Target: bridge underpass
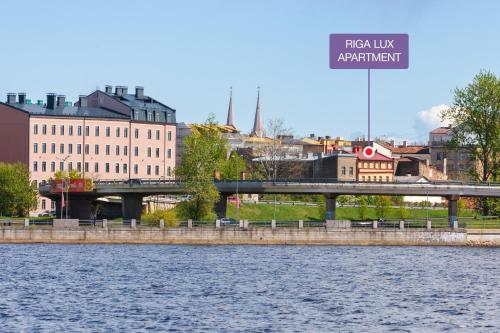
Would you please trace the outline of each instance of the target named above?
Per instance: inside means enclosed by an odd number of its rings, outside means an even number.
[[[451,224],[457,220],[458,206],[457,202],[462,197],[481,197],[500,198],[500,184],[459,183],[455,182],[409,183],[379,183],[357,182],[340,182],[332,180],[301,180],[263,181],[250,180],[246,181],[214,181],[215,185],[221,194],[221,199],[215,206],[215,210],[219,218],[226,216],[227,198],[235,193],[246,194],[319,194],[325,195],[326,211],[325,219],[336,219],[336,199],[338,195],[382,195],[395,196],[399,195],[422,196],[442,196],[448,200],[448,217]],[[178,181],[159,181],[145,180],[140,182],[118,181],[95,181],[93,192],[75,193],[69,193],[69,214],[70,218],[89,219],[93,200],[100,197],[111,196],[122,196],[122,213],[124,219],[140,219],[142,211],[142,201],[145,196],[168,194],[186,194],[186,188]],[[56,201],[57,213],[60,214],[60,207],[61,193],[51,193],[49,185],[43,185],[38,188],[41,195]]]

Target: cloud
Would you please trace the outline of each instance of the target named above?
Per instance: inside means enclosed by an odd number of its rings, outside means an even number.
[[[447,124],[441,120],[441,112],[450,107],[444,104],[440,104],[425,110],[419,111],[416,116],[414,125],[414,129],[419,138],[427,138],[429,132],[433,129]]]

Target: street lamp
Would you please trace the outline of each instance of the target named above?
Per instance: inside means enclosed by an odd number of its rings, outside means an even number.
[[[236,176],[236,219],[238,222],[239,218],[239,202],[240,204],[239,197],[239,192],[238,194],[239,186],[239,180],[238,165],[238,161],[236,153],[235,155],[234,153],[233,158],[235,162]]]

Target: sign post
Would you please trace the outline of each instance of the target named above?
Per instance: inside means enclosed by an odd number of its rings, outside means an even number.
[[[330,34],[330,69],[368,69],[368,142],[370,141],[371,127],[370,87],[371,83],[370,72],[371,69],[409,69],[409,39],[408,34]]]

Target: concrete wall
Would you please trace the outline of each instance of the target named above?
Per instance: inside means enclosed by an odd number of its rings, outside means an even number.
[[[465,232],[438,231],[388,230],[328,230],[321,228],[306,228],[302,229],[284,228],[217,229],[213,228],[170,228],[166,229],[150,228],[138,228],[134,230],[127,228],[85,228],[65,229],[43,228],[18,228],[6,227],[0,230],[0,243],[108,243],[153,243],[176,244],[270,244],[347,245],[467,245],[467,236]]]

